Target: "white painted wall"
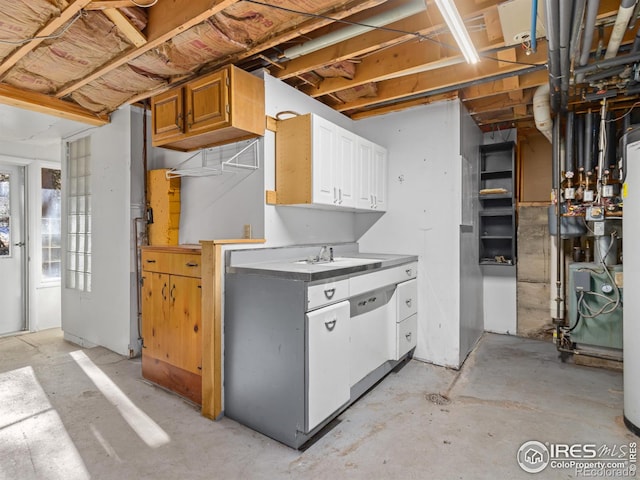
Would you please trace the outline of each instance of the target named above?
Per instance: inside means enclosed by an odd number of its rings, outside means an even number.
[[[129,282],[131,267],[131,173],[132,155],[131,148],[132,136],[131,131],[132,119],[129,107],[123,107],[112,114],[111,123],[86,133],[91,135],[91,168],[92,216],[92,292],[84,292],[62,288],[62,328],[67,339],[84,346],[101,345],[123,355],[128,355],[136,340],[131,338],[131,287]],[[66,216],[66,205],[63,205],[63,220]],[[80,138],[83,134],[66,139],[70,140]],[[63,221],[63,232],[68,230]]]
[[[374,138],[389,149],[389,209],[374,225],[372,214],[359,214],[356,223],[361,251],[370,252],[415,254],[419,256],[418,279],[418,341],[415,358],[457,368],[460,364],[460,244],[462,164],[460,153],[460,106],[458,101],[447,101],[359,121],[355,123],[358,133]]]
[[[324,210],[301,207],[264,205],[265,238],[268,242],[264,245],[270,247],[277,246],[321,243],[351,242],[355,240],[355,213]],[[347,129],[353,130],[353,121],[345,116],[265,73],[266,105],[266,114],[275,117],[282,111],[294,111],[300,114],[315,113],[330,121]],[[275,133],[267,132],[264,139],[264,164],[265,168],[264,189],[275,190]],[[364,131],[361,136],[376,140]]]

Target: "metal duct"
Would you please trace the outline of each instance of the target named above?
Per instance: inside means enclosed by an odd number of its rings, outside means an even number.
[[[397,8],[364,20],[367,26],[361,25],[352,25],[296,46],[286,49],[283,53],[284,59],[292,60],[296,58],[354,37],[372,30],[376,27],[380,27],[403,19],[408,17],[425,11],[425,0],[411,0],[410,2]]]
[[[561,71],[559,47],[558,43],[559,31],[559,0],[545,0],[546,8],[546,31],[548,51],[549,76],[551,103],[551,110],[557,111],[560,104],[560,85]]]
[[[622,0],[618,12],[614,26],[610,38],[605,55],[604,56],[605,60],[615,57],[618,51],[620,44],[625,33],[636,4],[636,0]]]
[[[599,0],[589,0],[587,4],[587,9],[584,28],[584,34],[580,58],[578,64],[581,66],[587,65],[589,59],[597,15],[599,7]],[[583,80],[583,75],[576,72],[576,83],[581,83]]]
[[[553,144],[552,133],[553,125],[551,117],[550,101],[549,96],[550,88],[549,84],[545,84],[536,89],[533,99],[533,113],[537,129]]]
[[[575,172],[575,152],[574,148],[575,138],[574,134],[575,114],[574,112],[568,112],[567,117],[565,139],[565,172]]]

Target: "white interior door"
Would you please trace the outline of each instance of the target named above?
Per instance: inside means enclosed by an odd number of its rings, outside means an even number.
[[[26,330],[25,301],[25,260],[26,252],[24,228],[25,224],[25,168],[19,166],[0,164],[0,335]]]

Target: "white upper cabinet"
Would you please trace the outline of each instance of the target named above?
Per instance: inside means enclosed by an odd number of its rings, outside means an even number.
[[[387,162],[385,149],[313,113],[278,121],[276,135],[276,204],[292,205],[309,204],[325,207],[384,211],[386,207],[386,176]]]

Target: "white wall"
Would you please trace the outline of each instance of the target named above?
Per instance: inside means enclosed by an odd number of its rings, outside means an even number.
[[[112,114],[110,124],[88,132],[91,137],[92,250],[92,292],[84,292],[62,288],[62,326],[66,338],[81,345],[101,345],[123,355],[128,355],[136,340],[131,338],[131,287],[129,282],[131,267],[130,233],[131,229],[131,120],[130,107],[123,107]],[[67,214],[63,204],[63,220]],[[63,232],[68,230],[63,222]],[[78,139],[81,135],[66,140]]]
[[[297,207],[264,205],[264,218],[266,247],[303,244],[350,242],[355,240],[354,218],[356,214],[349,212],[343,212]],[[294,111],[300,114],[315,113],[330,121],[347,129],[353,130],[353,121],[347,117],[265,73],[266,103],[266,114],[275,117],[279,112]],[[264,139],[264,161],[265,169],[264,190],[275,190],[275,133],[267,132]],[[376,140],[363,131],[361,136]]]
[[[372,226],[372,214],[358,214],[357,229],[361,251],[370,252],[415,254],[419,256],[418,289],[418,343],[414,357],[442,365],[456,367],[460,366],[460,257],[461,185],[462,163],[460,153],[460,106],[458,101],[448,101],[358,121],[356,127],[358,132],[387,147],[389,151],[389,206],[387,212]]]

